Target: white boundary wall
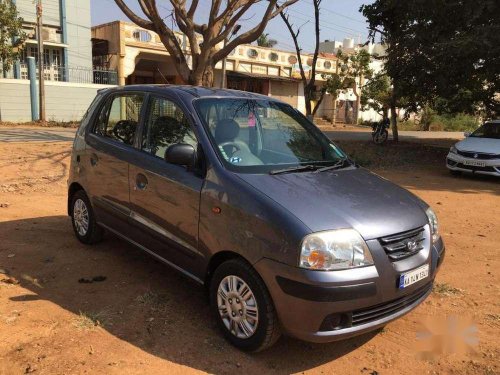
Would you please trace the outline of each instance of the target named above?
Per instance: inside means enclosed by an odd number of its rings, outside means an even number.
[[[45,81],[46,101],[46,117],[48,121],[58,121],[62,122],[79,121],[100,89],[114,87],[106,85],[84,84],[63,82]],[[8,79],[0,79],[0,121],[11,122],[27,122],[31,121],[30,87],[28,80]]]

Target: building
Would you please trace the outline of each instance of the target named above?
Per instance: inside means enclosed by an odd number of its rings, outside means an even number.
[[[46,84],[46,107],[47,119],[61,121],[76,121],[82,116],[99,88],[117,84],[116,72],[108,71],[97,71],[93,70],[92,55],[90,0],[43,0],[43,21],[42,36],[44,43],[44,76]],[[23,27],[28,37],[23,48],[20,60],[16,62],[10,71],[4,71],[0,77],[0,120],[18,122],[31,121],[31,100],[29,89],[27,57],[33,57],[38,61],[38,53],[36,25],[36,1],[30,0],[14,0],[20,17],[24,18]],[[71,101],[66,100],[71,97]]]
[[[132,84],[166,83],[175,84],[183,83],[176,70],[172,59],[156,34],[152,32],[141,28],[132,23],[119,21],[92,27],[92,34],[94,65],[106,70],[117,70],[119,85]],[[286,51],[249,45],[241,45],[234,50],[227,59],[227,88],[256,92],[278,98],[305,112],[305,104],[302,83],[299,79],[298,60],[295,52]],[[337,72],[337,59],[332,55],[324,54],[317,61],[317,79],[318,91],[324,81],[323,74],[333,73]],[[220,87],[222,79],[222,62],[216,64],[215,75],[215,85]],[[318,110],[317,116],[326,116],[331,105],[326,99]],[[310,71],[313,56],[304,54],[302,58],[306,71]],[[189,45],[186,38],[179,32],[176,36],[189,55]]]
[[[381,115],[376,112],[372,109],[366,110],[358,110],[358,98],[354,89],[349,88],[339,94],[337,100],[337,121],[344,122],[350,117],[355,116],[358,121],[377,121],[381,119]],[[376,43],[356,44],[353,38],[346,38],[342,41],[335,41],[326,40],[320,43],[319,51],[323,53],[337,54],[340,51],[347,55],[354,54],[361,50],[366,50],[371,56],[383,56],[386,50],[386,46]],[[383,60],[372,58],[370,64],[370,68],[375,74],[383,71]],[[359,87],[366,83],[367,79],[362,79],[362,83],[358,78],[356,81],[358,86],[357,90],[359,95]]]

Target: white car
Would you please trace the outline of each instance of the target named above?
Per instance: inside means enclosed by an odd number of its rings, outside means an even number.
[[[453,175],[463,172],[491,175],[500,177],[500,120],[496,120],[487,122],[471,134],[465,133],[466,138],[452,146],[447,157],[447,167]]]

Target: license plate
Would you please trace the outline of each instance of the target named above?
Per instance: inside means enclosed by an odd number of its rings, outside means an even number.
[[[464,165],[479,167],[485,167],[485,162],[474,160],[464,160]]]
[[[403,289],[419,281],[428,277],[429,275],[429,265],[427,264],[409,272],[400,275],[399,282],[399,289]]]

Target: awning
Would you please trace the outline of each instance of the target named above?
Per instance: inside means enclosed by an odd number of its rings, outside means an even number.
[[[297,82],[297,80],[289,77],[274,76],[270,75],[261,74],[246,72],[232,71],[228,71],[227,73],[228,77],[241,78],[253,78],[271,80],[277,81],[292,82]]]

